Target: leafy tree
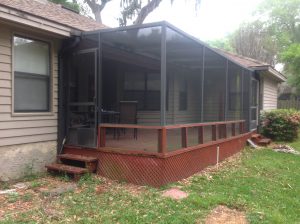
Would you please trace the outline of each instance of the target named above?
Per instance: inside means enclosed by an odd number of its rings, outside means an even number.
[[[80,12],[80,8],[79,4],[78,4],[75,2],[71,2],[67,0],[48,0],[51,2],[58,4],[60,4],[77,12]]]
[[[118,19],[121,26],[126,26],[129,20],[134,20],[133,24],[142,24],[147,16],[158,7],[163,0],[120,0],[120,7],[121,17]],[[102,22],[101,14],[103,10],[108,3],[112,1],[118,1],[116,0],[73,0],[73,2],[77,3],[83,8],[88,7],[93,14],[96,21]],[[200,7],[201,0],[192,0],[195,1],[195,8],[196,10]],[[168,0],[173,4],[174,0]]]
[[[236,52],[235,51],[233,48],[229,39],[229,37],[224,37],[226,38],[211,40],[206,42],[212,47],[222,49],[226,51],[232,52]]]
[[[271,31],[269,27],[264,25],[264,23],[260,21],[253,21],[253,22],[241,24],[239,28],[230,36],[230,44],[236,53],[241,55],[259,60],[270,64],[275,66],[277,51],[278,51],[276,42],[275,42]]]
[[[280,62],[284,63],[284,68],[286,72],[289,76],[288,78],[291,84],[300,90],[300,0],[265,0],[260,6],[256,13],[260,16],[260,19],[264,19],[266,25],[272,33],[272,37],[278,48],[278,58]]]

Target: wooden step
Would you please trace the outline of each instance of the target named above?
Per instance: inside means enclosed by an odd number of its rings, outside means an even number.
[[[258,139],[262,138],[262,135],[258,134],[253,134],[252,136],[251,134],[251,139]]]
[[[60,154],[62,155],[58,155],[59,160],[60,159],[64,159],[77,161],[86,162],[96,162],[99,160],[95,157],[86,156],[71,154]]]
[[[73,175],[75,180],[78,180],[81,175],[89,172],[90,171],[86,168],[77,167],[63,164],[55,163],[44,166],[46,167],[48,171],[54,171],[61,172]]]
[[[92,173],[96,171],[98,160],[96,157],[86,156],[71,154],[62,154],[57,156],[60,161],[65,164],[72,165],[77,165],[79,164],[75,162],[83,162],[85,167],[86,168]]]
[[[262,146],[266,146],[270,144],[271,143],[271,139],[265,138],[262,139],[257,142],[258,145]]]

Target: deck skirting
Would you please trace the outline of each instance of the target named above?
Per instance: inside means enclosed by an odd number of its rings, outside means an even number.
[[[244,134],[239,135],[225,139],[223,139],[200,145],[182,149],[167,153],[145,153],[134,151],[117,151],[107,148],[93,149],[73,147],[69,146],[65,148],[63,152],[96,157],[99,159],[98,163],[97,174],[109,178],[136,184],[141,185],[148,185],[158,187],[186,178],[200,171],[209,166],[214,165],[242,150],[246,144],[246,140],[251,137],[252,131]]]

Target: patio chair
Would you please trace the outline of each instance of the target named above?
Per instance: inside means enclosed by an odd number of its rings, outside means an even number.
[[[138,102],[136,101],[120,101],[120,119],[119,117],[120,124],[137,124],[137,106]],[[137,130],[135,127],[134,132],[134,138],[137,139]],[[123,133],[125,134],[125,129],[123,129]]]

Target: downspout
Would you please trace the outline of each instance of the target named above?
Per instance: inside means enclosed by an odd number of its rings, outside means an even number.
[[[62,46],[58,54],[58,108],[58,133],[57,148],[57,152],[58,156],[62,152],[64,144],[66,140],[67,129],[66,124],[66,117],[67,113],[66,106],[66,98],[65,100],[66,94],[65,95],[66,85],[65,81],[66,77],[66,74],[64,74],[64,58],[67,54],[69,52],[76,47],[79,43],[81,39],[79,36],[75,36],[75,37],[67,39],[63,41]]]

